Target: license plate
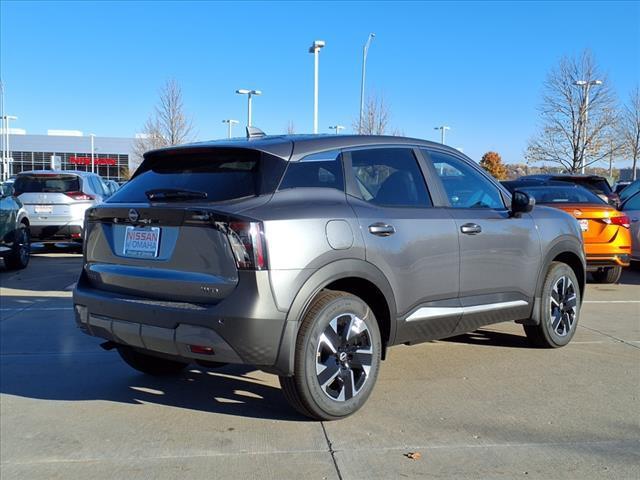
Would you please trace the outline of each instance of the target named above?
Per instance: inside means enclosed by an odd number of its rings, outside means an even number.
[[[125,256],[141,258],[154,258],[158,256],[161,229],[158,227],[140,228],[131,226],[127,226],[126,228],[123,253]]]
[[[579,220],[580,227],[583,232],[589,231],[588,230],[589,221],[585,219],[581,220]]]
[[[53,209],[53,205],[37,205],[34,207],[35,213],[42,214],[47,214],[52,213]]]

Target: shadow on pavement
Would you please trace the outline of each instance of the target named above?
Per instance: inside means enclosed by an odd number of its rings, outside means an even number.
[[[473,332],[442,340],[442,342],[462,343],[474,345],[478,345],[495,347],[524,348],[530,349],[533,348],[525,336],[523,331],[521,335],[489,330],[481,329]]]
[[[252,375],[254,368],[242,366],[227,366],[212,371],[192,364],[180,375],[163,377],[153,377],[138,372],[125,365],[117,353],[96,350],[96,354],[85,352],[66,354],[43,355],[35,354],[3,355],[1,369],[0,393],[43,400],[82,401],[100,400],[128,404],[155,404],[205,412],[248,417],[294,421],[307,420],[289,407],[279,388],[264,383],[262,379]]]

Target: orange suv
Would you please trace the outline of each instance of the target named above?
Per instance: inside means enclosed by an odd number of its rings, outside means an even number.
[[[587,266],[587,271],[591,272],[594,279],[600,283],[617,283],[622,273],[622,268],[629,266],[632,240],[630,230],[630,219],[626,214],[607,204],[595,194],[582,187],[575,185],[518,186],[518,182],[509,182],[508,188],[525,192],[531,197],[535,198],[537,204],[549,206],[563,210],[576,218],[581,228],[583,235]]]

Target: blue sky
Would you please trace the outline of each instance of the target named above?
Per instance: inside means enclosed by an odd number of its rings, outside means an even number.
[[[640,2],[632,2],[284,2],[18,2],[3,0],[0,9],[0,65],[8,112],[20,118],[13,125],[34,133],[45,133],[47,129],[75,129],[103,136],[130,136],[139,131],[157,99],[158,90],[169,76],[182,84],[186,110],[192,116],[197,139],[222,138],[226,133],[222,118],[246,119],[246,99],[234,94],[235,88],[259,88],[265,93],[254,101],[254,124],[269,133],[282,133],[291,120],[299,133],[312,131],[313,56],[306,51],[314,39],[324,39],[327,45],[320,53],[320,131],[328,132],[327,126],[338,123],[350,127],[358,113],[362,46],[369,32],[377,33],[369,54],[366,91],[383,95],[392,109],[392,125],[409,136],[438,140],[434,126],[444,124],[452,126],[446,141],[477,160],[488,150],[499,151],[507,162],[520,162],[528,139],[535,131],[542,81],[562,55],[573,55],[590,48],[621,99],[640,81]]]

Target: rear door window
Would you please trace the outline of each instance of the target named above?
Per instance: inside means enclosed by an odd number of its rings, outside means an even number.
[[[62,193],[71,192],[76,192],[81,190],[80,180],[77,175],[63,174],[24,174],[17,177],[14,184],[14,189],[17,195],[24,193],[58,192]]]
[[[382,206],[401,207],[430,207],[432,204],[425,181],[412,149],[406,148],[374,148],[351,151],[351,166],[357,187],[363,199],[367,202]]]
[[[148,202],[145,192],[152,190],[185,190],[205,193],[207,198],[199,202],[220,202],[273,193],[284,172],[286,162],[281,158],[255,150],[226,148],[213,148],[205,151],[191,151],[178,149],[159,153],[155,156],[145,159],[134,177],[109,198],[108,203]]]

